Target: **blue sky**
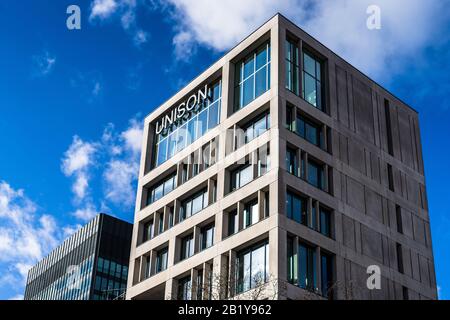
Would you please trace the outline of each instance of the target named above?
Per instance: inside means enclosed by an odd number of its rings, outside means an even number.
[[[450,299],[450,255],[447,246],[450,240],[450,205],[447,200],[450,194],[446,181],[450,181],[450,151],[447,139],[450,135],[450,105],[448,101],[450,64],[450,17],[444,1],[360,1],[340,0],[330,4],[323,0],[311,1],[289,0],[234,0],[229,2],[198,0],[72,0],[10,1],[0,3],[0,152],[0,299],[18,298],[22,295],[27,269],[98,211],[110,213],[129,221],[133,221],[135,185],[139,155],[141,124],[143,117],[163,102],[258,26],[279,11],[298,24],[336,52],[419,111],[426,172],[434,252],[440,298]],[[378,4],[381,10],[382,29],[369,31],[365,26],[368,4]],[[66,7],[75,3],[81,8],[81,30],[70,31],[66,27]]]

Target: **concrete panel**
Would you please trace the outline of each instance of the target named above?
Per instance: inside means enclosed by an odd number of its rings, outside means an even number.
[[[413,250],[411,250],[411,260],[412,276],[416,281],[420,281],[420,275],[419,262],[419,258],[417,253]]]
[[[407,112],[401,108],[399,108],[398,111],[399,135],[400,133],[400,145],[402,158],[402,162],[408,166],[412,168],[414,167],[414,158],[412,144],[411,130],[410,126],[409,117]]]
[[[362,213],[366,212],[365,211],[364,189],[364,186],[360,183],[353,179],[347,176],[347,204],[358,210]]]
[[[373,143],[375,142],[374,133],[374,121],[373,116],[372,95],[370,87],[355,77],[353,79],[353,90],[354,112],[355,116],[356,132],[364,138]]]
[[[412,218],[411,213],[403,208],[401,208],[402,224],[403,234],[413,239],[413,229]]]
[[[383,218],[382,199],[381,195],[377,193],[366,187],[365,190],[366,213],[366,214],[375,219],[381,223],[383,223]]]
[[[382,243],[381,235],[377,232],[364,225],[361,225],[361,231],[362,253],[370,257],[381,263],[383,262],[383,258]]]
[[[344,215],[342,215],[342,222],[343,228],[342,226],[343,232],[343,239],[344,245],[351,249],[356,250],[355,237],[355,232],[354,221],[350,218]]]
[[[422,283],[427,286],[431,286],[428,259],[422,256],[423,255],[418,255],[419,259],[420,277]]]
[[[356,170],[364,174],[366,174],[365,157],[365,153],[364,149],[361,145],[361,144],[356,141],[349,141],[348,143],[348,147],[349,165]]]
[[[346,71],[336,65],[336,79],[337,93],[338,119],[341,123],[347,127],[349,127],[349,118],[348,99],[347,76]]]
[[[425,230],[424,223],[422,219],[413,214],[412,215],[412,219],[414,234],[414,239],[418,242],[424,245],[426,245]]]

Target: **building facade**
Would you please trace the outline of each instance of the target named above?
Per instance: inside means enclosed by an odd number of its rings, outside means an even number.
[[[46,257],[29,270],[24,300],[104,300],[123,299],[127,283],[129,254],[132,232],[132,224],[104,214],[99,214],[55,249]]]
[[[436,286],[423,163],[417,112],[364,75],[284,17],[278,13],[146,118],[128,277],[126,299],[436,299]],[[367,280],[374,271],[380,282]]]

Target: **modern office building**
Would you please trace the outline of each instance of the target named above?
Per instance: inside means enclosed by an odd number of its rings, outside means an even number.
[[[128,280],[126,299],[436,299],[436,286],[422,153],[417,112],[377,84],[278,13],[146,118]]]
[[[104,214],[99,214],[55,249],[46,257],[29,270],[24,300],[106,300],[123,299],[126,288],[128,273],[128,265],[132,232],[132,224]]]

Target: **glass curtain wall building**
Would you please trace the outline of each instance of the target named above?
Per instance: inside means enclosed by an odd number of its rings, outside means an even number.
[[[132,229],[132,225],[126,222],[104,214],[100,214],[67,239],[47,256],[29,270],[24,298],[26,300],[103,300],[124,299],[128,274],[128,263]]]
[[[283,16],[277,14],[145,118],[143,156],[140,168],[128,282],[127,299],[372,299],[436,299],[436,285],[419,125],[417,112],[367,77]],[[381,272],[381,290],[369,290],[366,285],[368,265],[379,265]]]

